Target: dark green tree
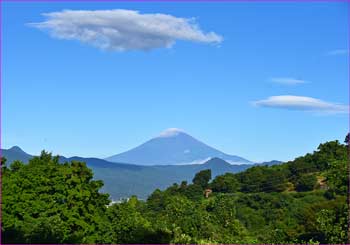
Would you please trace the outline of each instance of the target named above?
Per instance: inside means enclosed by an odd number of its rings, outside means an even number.
[[[230,173],[226,173],[226,174],[219,176],[218,176],[214,179],[210,185],[210,186],[214,192],[231,193],[233,193],[239,191],[240,187],[240,185],[237,179],[234,174]]]
[[[344,143],[346,143],[348,146],[350,142],[350,133],[348,133],[345,138]]]
[[[302,175],[297,181],[296,188],[297,191],[301,192],[305,191],[309,191],[313,190],[317,182],[317,179],[315,175],[311,174],[304,174],[306,175]]]
[[[201,171],[196,174],[192,181],[194,183],[192,184],[198,185],[202,187],[202,189],[204,189],[208,187],[208,184],[211,178],[211,171],[210,169],[206,169]]]
[[[1,166],[5,166],[6,164],[7,159],[5,157],[1,156],[0,159]]]

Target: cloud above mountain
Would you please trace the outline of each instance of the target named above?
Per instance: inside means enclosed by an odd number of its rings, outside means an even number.
[[[173,46],[177,40],[188,41],[202,43],[220,43],[224,39],[219,35],[213,32],[206,33],[200,29],[194,18],[181,18],[170,15],[158,13],[154,14],[142,14],[137,11],[120,9],[112,10],[64,10],[59,12],[43,13],[47,20],[37,23],[30,23],[29,25],[38,29],[48,31],[51,36],[59,39],[76,40],[104,50],[118,51],[141,50],[145,51],[160,48],[169,48]]]
[[[344,55],[348,55],[349,54],[349,50],[347,49],[335,49],[337,50],[332,50],[328,52],[327,51],[327,55],[332,56]]]
[[[278,108],[294,110],[300,110],[317,112],[326,113],[347,113],[349,108],[347,105],[334,103],[325,101],[318,99],[310,97],[299,96],[289,95],[282,95],[278,96],[271,96],[266,99],[253,102],[254,105],[264,107]]]
[[[271,81],[274,83],[282,84],[287,85],[295,85],[300,84],[307,83],[307,81],[301,79],[297,79],[290,77],[274,77],[276,78],[271,78]]]

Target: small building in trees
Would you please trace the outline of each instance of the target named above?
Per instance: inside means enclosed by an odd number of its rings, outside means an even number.
[[[207,199],[212,192],[212,190],[208,188],[206,190],[205,188],[204,194]]]

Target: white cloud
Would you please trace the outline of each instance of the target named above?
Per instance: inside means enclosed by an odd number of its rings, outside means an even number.
[[[349,54],[349,50],[347,49],[336,49],[338,50],[333,50],[328,52],[327,55],[333,56],[340,55],[347,55]]]
[[[213,32],[205,33],[202,31],[193,18],[189,19],[175,17],[171,15],[161,14],[142,14],[137,11],[118,9],[112,10],[97,10],[93,11],[81,10],[65,10],[58,12],[45,13],[46,20],[38,23],[30,23],[29,25],[42,30],[47,30],[51,36],[60,39],[75,40],[92,45],[101,49],[117,51],[140,50],[150,50],[158,48],[169,48],[178,40],[206,43],[220,43],[223,39],[221,36]]]
[[[280,77],[278,78],[271,78],[271,81],[275,83],[283,84],[288,85],[295,85],[300,84],[307,83],[307,81],[299,79],[297,79],[289,77]]]
[[[282,95],[280,96],[271,96],[266,99],[253,102],[254,105],[263,107],[282,108],[284,109],[299,110],[318,112],[325,113],[348,113],[349,108],[347,105],[328,102],[318,99],[310,97],[299,96],[287,95]]]

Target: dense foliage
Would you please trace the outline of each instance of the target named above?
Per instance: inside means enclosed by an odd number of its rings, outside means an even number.
[[[196,174],[191,185],[185,181],[179,184],[174,184],[163,191],[156,189],[145,202],[133,197],[120,203],[110,204],[107,194],[99,193],[102,182],[94,180],[92,173],[84,163],[78,162],[59,164],[58,158],[44,152],[38,157],[33,158],[27,166],[16,160],[8,167],[2,161],[2,202],[2,237],[4,243],[347,243],[347,206],[346,202],[347,182],[347,146],[335,141],[319,145],[317,151],[283,164],[271,166],[256,166],[237,174],[227,173],[217,177],[211,181],[211,170],[203,170]],[[203,193],[212,190],[207,199]]]
[[[24,165],[20,162],[16,161],[11,164],[9,168],[3,167],[2,192],[2,218],[3,238],[4,242],[17,243],[77,243],[81,242],[86,243],[97,241],[105,236],[105,229],[107,220],[103,216],[107,209],[106,205],[109,203],[108,195],[97,192],[104,184],[100,181],[96,181],[92,180],[93,175],[90,169],[86,167],[85,163],[77,162],[62,164],[58,164],[58,157],[53,158],[50,154],[42,152],[41,156],[33,158],[28,165]]]

